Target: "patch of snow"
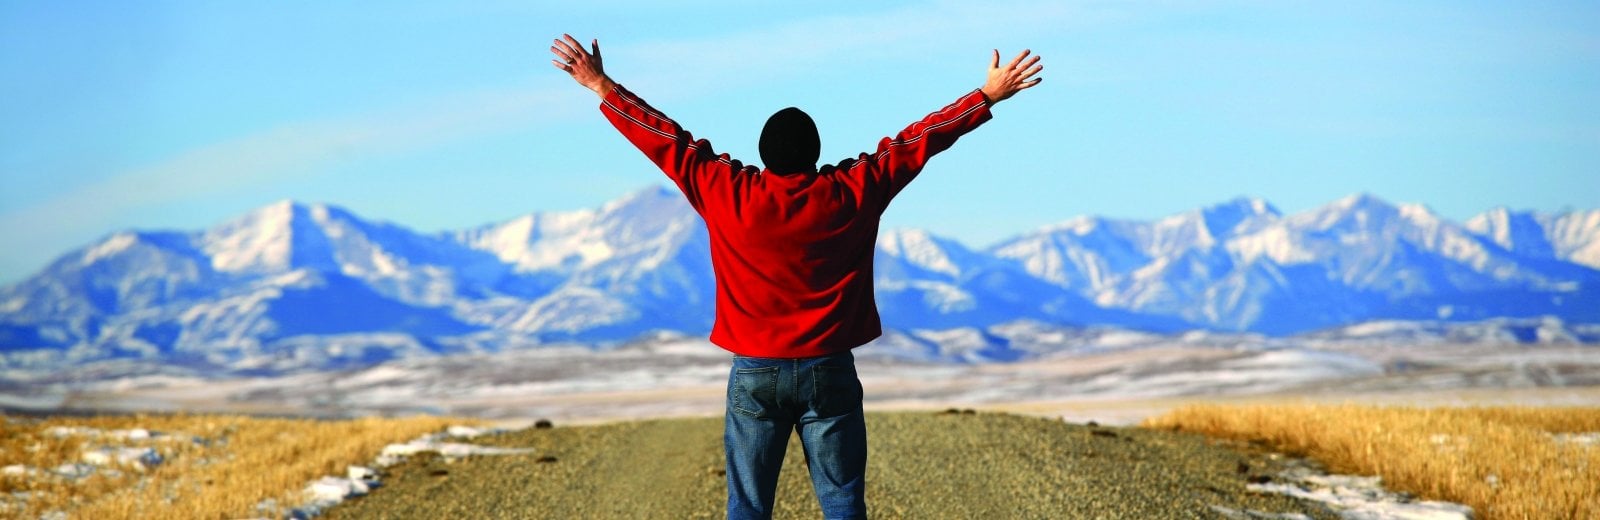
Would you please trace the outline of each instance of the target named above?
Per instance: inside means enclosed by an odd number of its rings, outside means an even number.
[[[1588,447],[1600,447],[1600,432],[1586,432],[1584,433],[1562,433],[1550,434],[1553,440],[1559,443],[1570,444]]]
[[[1474,518],[1472,507],[1449,502],[1416,500],[1406,495],[1399,494],[1383,489],[1379,476],[1326,475],[1301,464],[1280,475],[1286,481],[1246,485],[1250,491],[1278,493],[1301,499],[1324,503],[1337,510],[1341,518],[1349,520],[1470,520]]]
[[[573,286],[566,286],[538,300],[521,316],[508,324],[508,329],[522,331],[553,331],[576,332],[603,325],[624,322],[637,318],[638,312],[629,306],[627,302],[594,288]]]
[[[44,474],[40,471],[22,464],[13,464],[0,468],[0,476],[13,477],[38,477]]]
[[[325,476],[307,485],[303,492],[308,502],[288,513],[290,518],[307,518],[316,516],[347,499],[365,495],[381,483],[375,479]],[[355,466],[351,466],[349,473],[356,475]]]
[[[1345,337],[1356,338],[1371,336],[1380,336],[1397,333],[1412,332],[1418,327],[1416,323],[1397,320],[1375,320],[1344,327],[1342,331]]]
[[[138,237],[132,233],[118,233],[100,244],[95,246],[84,253],[82,259],[82,265],[90,265],[102,258],[108,257],[131,247],[138,242]]]
[[[68,479],[75,480],[85,478],[94,474],[97,468],[94,465],[82,463],[63,463],[52,470],[55,474]]]
[[[165,442],[188,440],[199,442],[196,438],[186,435],[151,431],[143,428],[135,428],[106,431],[88,427],[66,426],[56,426],[45,429],[45,434],[58,438],[62,438],[78,436],[96,438],[108,438],[123,441],[167,441]]]
[[[976,297],[972,294],[953,285],[940,282],[916,281],[909,284],[912,288],[923,290],[923,303],[940,313],[956,313],[973,310],[977,307]]]
[[[336,502],[341,501],[345,498],[364,495],[373,487],[363,480],[338,477],[325,476],[309,485],[305,492],[317,501],[329,501]]]
[[[1224,367],[1254,370],[1258,373],[1282,373],[1285,380],[1322,378],[1340,376],[1382,374],[1382,367],[1374,362],[1352,355],[1332,352],[1297,349],[1284,349],[1267,351],[1244,359],[1224,364]]]
[[[652,352],[662,355],[670,355],[690,357],[713,357],[720,360],[726,357],[726,351],[705,340],[682,340],[663,343],[650,346]]]
[[[907,262],[932,272],[942,274],[953,278],[961,276],[961,269],[951,258],[945,247],[939,240],[923,230],[913,229],[902,229],[880,233],[876,246],[890,255],[904,258]]]
[[[338,384],[343,387],[379,384],[391,381],[403,381],[413,374],[404,368],[387,365],[380,365],[375,367],[361,371],[354,375],[341,379]]]
[[[533,449],[508,448],[444,442],[448,438],[470,438],[506,431],[499,428],[479,428],[453,424],[445,432],[425,435],[403,444],[390,444],[375,458],[373,466],[386,467],[402,462],[407,456],[425,452],[436,452],[448,460],[475,455],[502,455],[532,453]],[[321,515],[325,511],[347,499],[364,495],[382,484],[377,471],[369,467],[352,465],[347,467],[346,476],[324,476],[308,483],[303,492],[305,502],[287,512],[286,518],[305,519]],[[267,499],[257,504],[256,510],[270,515],[275,514],[279,507],[276,500]]]
[[[164,459],[155,449],[146,447],[142,448],[104,447],[85,452],[82,456],[83,461],[98,466],[130,466],[142,471],[147,471],[161,464]]]
[[[475,455],[503,455],[531,453],[535,450],[527,448],[506,448],[460,443],[444,442],[428,439],[420,439],[402,444],[390,444],[384,448],[378,460],[378,466],[389,466],[399,462],[408,456],[426,452],[436,452],[448,460],[462,458]]]
[[[460,425],[454,425],[446,428],[446,433],[452,437],[463,438],[474,438],[483,435],[496,433],[501,430],[489,428],[478,428]]]
[[[1251,509],[1238,510],[1219,505],[1211,505],[1210,509],[1226,518],[1233,520],[1310,520],[1312,518],[1301,513],[1280,513],[1264,512]]]
[[[353,479],[374,481],[379,478],[375,470],[362,466],[351,465],[347,467],[347,479]]]
[[[252,270],[269,271],[289,267],[292,244],[291,228],[296,205],[290,200],[283,200],[257,210],[239,219],[224,224],[207,232],[204,249],[211,257],[213,270],[227,272]]]
[[[1293,230],[1285,223],[1264,228],[1254,233],[1240,236],[1228,241],[1224,247],[1242,264],[1248,265],[1264,257],[1280,265],[1291,265],[1314,262],[1318,259],[1316,253],[1298,243]]]
[[[55,426],[46,429],[45,434],[58,438],[62,438],[74,436],[99,436],[102,430],[86,427],[62,426]]]
[[[1133,346],[1147,344],[1159,338],[1159,336],[1147,333],[1137,331],[1111,330],[1099,336],[1094,342],[1097,346],[1109,348],[1113,348]]]
[[[913,330],[912,335],[944,346],[949,350],[958,351],[966,351],[979,350],[989,344],[981,330],[970,328],[939,329],[935,330]]]

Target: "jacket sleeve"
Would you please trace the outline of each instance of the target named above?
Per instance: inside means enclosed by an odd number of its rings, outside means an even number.
[[[915,178],[931,157],[948,148],[960,137],[990,119],[989,104],[981,91],[975,89],[954,102],[910,125],[894,136],[882,139],[873,154],[862,154],[855,160],[840,166],[853,174],[861,176],[869,195],[875,195],[881,208],[886,208],[890,200]]]
[[[703,209],[707,193],[712,183],[733,183],[735,175],[744,175],[743,166],[725,154],[717,155],[708,140],[697,140],[675,122],[624,88],[619,85],[604,96],[600,109],[607,119],[634,145],[662,170],[679,188],[697,212]]]

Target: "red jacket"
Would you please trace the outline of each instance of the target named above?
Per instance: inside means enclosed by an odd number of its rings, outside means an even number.
[[[977,89],[899,132],[895,137],[882,139],[875,152],[821,167],[818,172],[775,174],[714,153],[708,140],[697,140],[671,120],[619,85],[605,96],[600,109],[613,125],[672,179],[707,225],[716,286],[715,324],[709,340],[728,351],[745,356],[775,358],[813,357],[848,350],[882,335],[873,292],[873,260],[880,216],[891,200],[920,172],[929,158],[952,145],[961,136],[991,118],[987,101]]]

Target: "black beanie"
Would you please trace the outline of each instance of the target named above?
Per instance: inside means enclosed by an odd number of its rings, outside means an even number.
[[[760,155],[767,169],[778,174],[815,171],[820,152],[820,140],[815,123],[806,113],[796,107],[788,107],[777,112],[770,117],[763,128],[759,144]]]

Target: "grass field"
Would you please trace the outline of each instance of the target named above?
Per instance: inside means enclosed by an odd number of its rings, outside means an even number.
[[[1187,405],[1145,421],[1142,426],[1202,433],[1206,435],[1264,443],[1275,448],[1321,460],[1334,472],[1382,476],[1386,488],[1409,492],[1425,498],[1468,504],[1484,519],[1600,519],[1600,444],[1565,438],[1562,434],[1600,432],[1600,407],[1447,407],[1425,408],[1398,406],[1304,404],[1256,405]]]
[[[35,518],[49,511],[65,511],[73,518],[113,519],[122,518],[237,518],[278,515],[255,509],[266,498],[289,507],[301,503],[300,493],[309,481],[324,475],[344,475],[347,464],[368,464],[386,444],[404,442],[466,421],[438,417],[378,418],[333,421],[213,415],[140,415],[89,417],[55,417],[40,419],[6,416],[0,435],[0,467],[12,467],[0,480],[0,517]],[[85,456],[103,447],[151,448],[164,462],[147,469],[125,464],[78,479],[62,478],[54,469],[85,460]],[[146,438],[134,429],[157,433]]]
[[[373,418],[334,421],[217,415],[152,414],[91,417],[1,417],[0,454],[0,518],[34,518],[51,511],[64,511],[72,518],[234,518],[278,515],[276,511],[257,511],[257,505],[269,498],[286,507],[300,504],[306,483],[324,475],[342,475],[346,465],[369,463],[387,444],[403,442],[468,421],[439,417]],[[1486,519],[1600,518],[1600,443],[1566,438],[1560,434],[1600,432],[1600,407],[1422,407],[1299,403],[1231,405],[1201,404],[1183,406],[1141,424],[1153,430],[1174,430],[1252,442],[1324,462],[1333,472],[1382,476],[1386,487],[1427,498],[1468,504]],[[113,464],[80,478],[61,477],[59,467],[85,461],[86,455],[106,447],[148,448],[164,460],[150,468]]]

